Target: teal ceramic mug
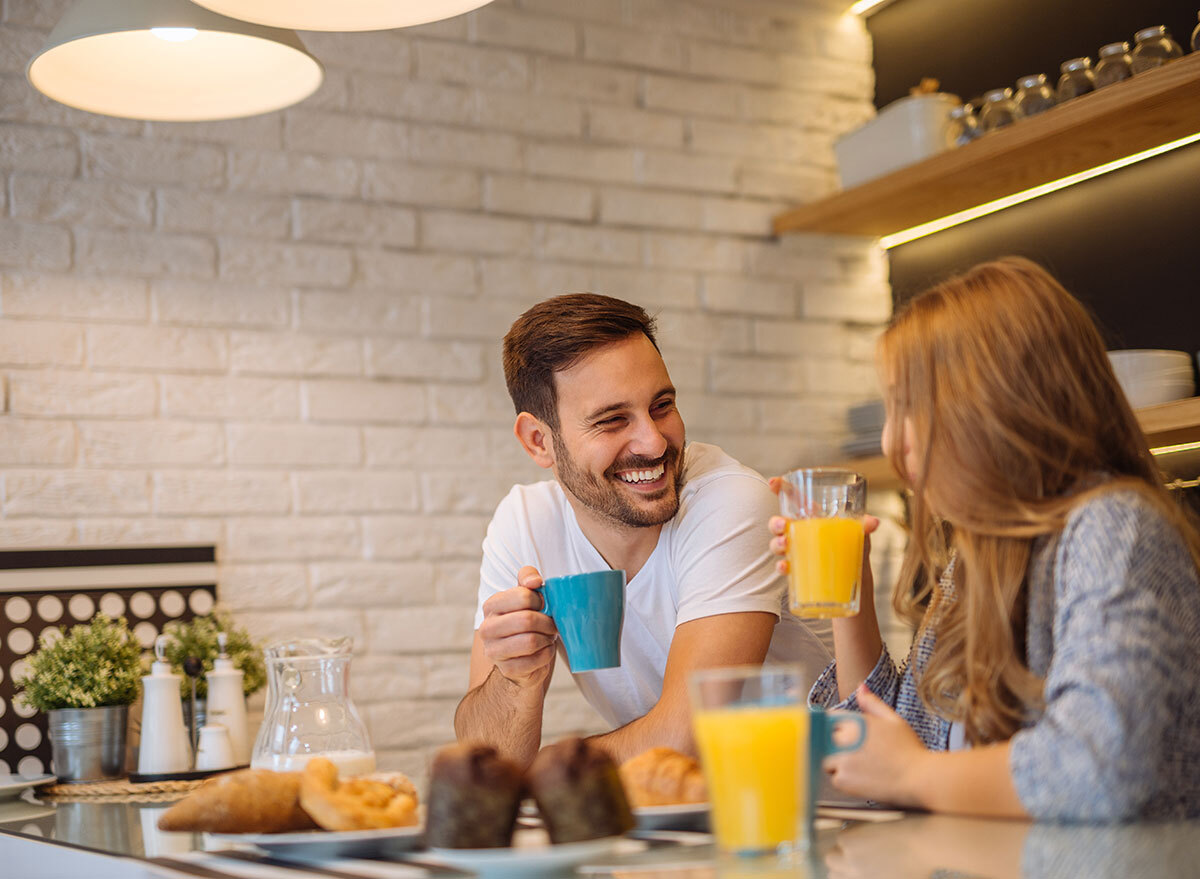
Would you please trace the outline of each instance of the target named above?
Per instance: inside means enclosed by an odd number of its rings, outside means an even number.
[[[606,570],[546,579],[540,591],[544,602],[542,610],[554,620],[565,649],[571,672],[579,672],[618,667],[620,663],[620,640],[623,621],[625,570]]]
[[[827,713],[822,707],[812,706],[808,709],[810,714],[808,791],[810,820],[815,815],[818,793],[824,773],[822,767],[825,758],[834,754],[856,750],[862,746],[866,737],[866,724],[864,718],[859,714],[846,711]],[[858,736],[856,740],[844,745],[838,745],[833,739],[834,729],[843,722],[857,726]]]

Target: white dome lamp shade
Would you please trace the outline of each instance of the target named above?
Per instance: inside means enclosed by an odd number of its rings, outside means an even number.
[[[275,111],[312,95],[323,81],[323,68],[291,31],[266,27],[222,16],[185,0],[78,0],[64,15],[26,69],[27,78],[38,91],[68,106],[99,114],[157,121],[196,121],[234,118]]]
[[[203,6],[218,13],[269,26],[315,31],[368,31],[413,26],[454,17],[486,5],[492,0],[196,0]]]

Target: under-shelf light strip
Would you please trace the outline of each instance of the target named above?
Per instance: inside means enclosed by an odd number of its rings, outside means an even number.
[[[1166,446],[1154,447],[1150,448],[1151,455],[1164,455],[1190,451],[1200,451],[1200,441],[1199,441]]]
[[[1106,163],[1084,171],[1044,184],[889,235],[880,238],[880,243],[886,250],[1025,202],[1185,146],[1200,141],[1200,131],[1192,135]]]
[[[889,0],[859,0],[849,8],[849,14],[856,15],[863,15]]]

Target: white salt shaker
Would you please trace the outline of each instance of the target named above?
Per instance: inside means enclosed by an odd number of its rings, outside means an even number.
[[[143,707],[141,725],[141,738],[138,763],[138,773],[144,775],[183,772],[191,769],[191,746],[184,726],[180,693],[181,676],[171,673],[170,665],[164,657],[167,635],[160,635],[155,642],[156,661],[151,665],[151,673],[143,678]]]
[[[235,765],[244,766],[250,764],[251,744],[249,740],[245,698],[243,688],[244,673],[235,667],[226,650],[227,634],[220,631],[217,635],[220,653],[214,662],[214,669],[206,674],[208,691],[207,714],[209,721],[224,727],[231,743]]]
[[[234,768],[235,764],[234,751],[228,729],[220,724],[206,724],[200,728],[195,767],[198,770],[214,770]]]

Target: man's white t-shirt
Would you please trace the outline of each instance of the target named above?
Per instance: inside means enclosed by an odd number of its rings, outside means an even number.
[[[763,477],[710,444],[690,443],[684,451],[685,481],[677,514],[662,527],[657,545],[637,575],[627,583],[620,667],[574,674],[574,679],[588,701],[615,728],[645,715],[660,698],[668,653],[676,626],[696,619],[726,613],[762,611],[778,617],[767,658],[768,662],[802,662],[813,681],[831,660],[831,627],[828,621],[802,622],[787,610],[786,580],[776,573],[774,557],[769,553],[767,519],[778,511],[778,503]],[[546,578],[606,569],[608,564],[583,534],[563,490],[555,480],[515,486],[497,507],[485,537],[475,627],[482,625],[484,600],[515,585],[519,569],[532,564]]]

